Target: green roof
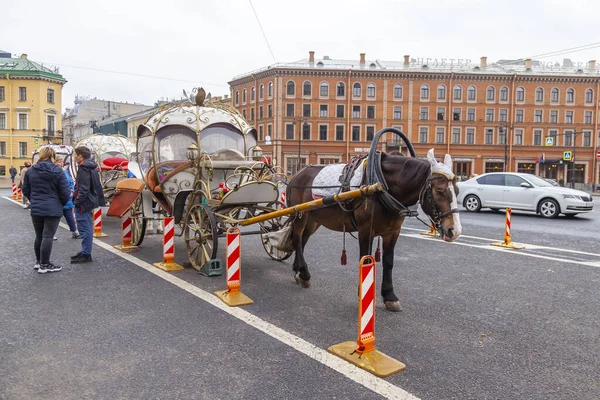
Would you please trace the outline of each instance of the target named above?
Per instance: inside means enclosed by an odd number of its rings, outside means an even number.
[[[60,81],[64,83],[66,81],[63,76],[59,74],[57,67],[51,67],[51,68],[25,58],[0,58],[0,75],[5,75],[7,74],[21,76],[38,76]]]

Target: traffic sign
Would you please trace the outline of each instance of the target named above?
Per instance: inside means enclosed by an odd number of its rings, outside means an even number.
[[[572,151],[565,151],[563,154],[563,160],[566,161],[572,161]]]
[[[597,155],[596,153],[597,158],[600,158],[600,151],[597,151]]]
[[[548,146],[553,146],[554,144],[554,138],[553,136],[549,136],[545,138],[545,145]]]

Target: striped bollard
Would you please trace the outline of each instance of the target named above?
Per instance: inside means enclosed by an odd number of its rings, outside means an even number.
[[[405,364],[390,357],[382,353],[375,349],[375,336],[374,332],[375,316],[375,288],[376,282],[375,275],[376,267],[374,258],[368,255],[361,258],[359,269],[359,288],[358,311],[358,337],[356,342],[352,341],[345,342],[328,347],[328,352],[338,356],[363,369],[380,377],[386,377],[398,372],[402,371],[406,368]]]
[[[180,265],[174,262],[174,246],[175,230],[174,217],[164,217],[163,242],[163,262],[153,263],[153,265],[163,270],[168,271],[172,271],[183,270],[184,268]]]
[[[19,188],[17,190],[17,199],[18,201],[22,200],[22,190],[23,189]]]
[[[102,232],[102,208],[97,208],[93,210],[93,228],[94,230],[93,237],[107,237],[108,235]]]
[[[512,209],[507,207],[506,211],[505,232],[504,237],[504,241],[502,242],[491,243],[492,246],[496,246],[505,248],[514,249],[524,249],[525,247],[511,242],[511,232],[510,234],[511,223]]]
[[[134,252],[139,250],[139,247],[136,245],[131,245],[132,237],[132,221],[129,210],[126,214],[121,217],[122,227],[122,245],[115,245],[114,247],[124,252]]]
[[[286,208],[287,207],[286,198],[286,190],[283,190],[281,193],[280,198],[280,202],[283,204],[279,207],[282,209]]]
[[[13,183],[12,183],[12,198],[13,200],[17,200],[18,196],[18,189],[17,184]]]
[[[428,231],[420,232],[421,235],[432,236],[437,236],[437,232],[435,228],[433,223],[430,223],[430,227],[429,225],[430,230]]]
[[[255,303],[240,291],[241,283],[241,263],[240,230],[236,227],[232,227],[227,230],[226,237],[227,246],[226,251],[226,282],[227,290],[215,291],[215,294],[224,302],[230,306],[240,306]]]

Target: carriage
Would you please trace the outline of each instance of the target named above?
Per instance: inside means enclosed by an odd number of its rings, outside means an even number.
[[[40,151],[44,148],[49,147],[54,150],[57,157],[59,156],[63,158],[67,163],[70,158],[73,150],[71,146],[66,145],[48,144],[44,144],[39,147],[33,152],[32,159],[32,164],[35,164],[38,160]]]
[[[281,194],[285,187],[286,178],[264,159],[256,138],[256,130],[250,126],[234,107],[214,101],[205,104],[199,93],[194,102],[188,101],[164,105],[142,125],[137,130],[137,152],[129,162],[128,167],[130,174],[136,177],[119,183],[117,192],[108,212],[109,216],[122,216],[128,209],[132,223],[132,245],[140,245],[144,238],[147,221],[153,218],[153,202],[158,203],[164,216],[172,217],[177,228],[175,234],[183,237],[191,266],[199,270],[209,261],[216,258],[218,249],[218,239],[227,229],[228,225],[282,208]],[[261,222],[260,227],[261,240],[268,255],[275,260],[285,260],[292,253],[277,249],[268,234],[281,228],[288,217],[280,217]]]

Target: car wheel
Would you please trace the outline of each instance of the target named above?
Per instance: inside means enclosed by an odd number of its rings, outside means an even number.
[[[549,218],[553,218],[557,217],[560,212],[560,209],[558,204],[555,200],[551,199],[543,199],[539,205],[539,212],[542,217]]]
[[[481,202],[479,198],[474,195],[470,195],[465,198],[464,203],[464,207],[470,212],[478,212],[481,208]]]

